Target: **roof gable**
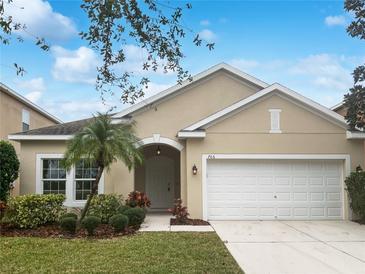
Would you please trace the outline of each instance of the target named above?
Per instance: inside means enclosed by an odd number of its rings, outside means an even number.
[[[273,84],[246,98],[230,106],[207,117],[183,129],[182,132],[189,132],[204,129],[215,123],[219,122],[221,120],[226,118],[240,110],[241,108],[246,107],[270,94],[277,92],[281,93],[293,100],[298,102],[308,107],[309,110],[344,128],[348,128],[345,120],[342,116],[327,108],[315,102],[310,99],[299,94],[277,83]]]
[[[226,71],[234,75],[239,78],[248,82],[255,86],[259,87],[260,89],[265,88],[269,85],[268,84],[258,79],[235,68],[225,63],[221,63],[214,66],[194,76],[192,81],[185,81],[180,85],[176,85],[160,92],[155,95],[148,98],[139,103],[136,104],[116,114],[112,117],[115,119],[121,118],[127,115],[129,115],[139,110],[147,107],[152,104],[157,102],[178,92],[184,88],[195,83],[200,80],[209,76],[219,71]]]

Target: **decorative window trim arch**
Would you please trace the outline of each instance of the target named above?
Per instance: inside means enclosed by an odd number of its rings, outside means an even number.
[[[171,146],[180,151],[184,150],[184,146],[180,143],[176,141],[166,137],[161,137],[160,134],[153,134],[153,136],[151,137],[145,138],[141,140],[140,141],[138,146],[142,146],[152,144],[165,144]]]

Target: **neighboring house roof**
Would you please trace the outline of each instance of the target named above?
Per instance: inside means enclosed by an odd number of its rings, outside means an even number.
[[[344,117],[313,101],[308,98],[301,95],[288,88],[277,83],[271,85],[248,97],[241,100],[236,103],[205,118],[185,128],[181,131],[181,135],[184,132],[194,131],[199,129],[203,129],[211,124],[216,122],[234,113],[240,109],[260,99],[261,98],[274,92],[279,92],[307,106],[318,113],[323,115],[344,128],[348,128]]]
[[[54,122],[58,124],[61,123],[62,123],[62,121],[53,115],[49,113],[43,109],[26,98],[15,91],[9,87],[2,83],[0,83],[0,90],[12,97],[21,102],[25,105],[41,114]]]
[[[121,118],[148,106],[159,101],[159,100],[164,99],[169,96],[194,83],[212,74],[219,71],[226,71],[260,88],[265,88],[270,85],[258,79],[235,68],[225,63],[220,63],[194,76],[193,77],[192,81],[187,80],[182,83],[169,88],[160,92],[155,95],[148,98],[120,112],[115,114],[113,118]]]
[[[330,108],[332,111],[335,111],[339,109],[344,106],[344,102],[341,102],[337,104]]]
[[[66,123],[55,125],[45,127],[31,130],[24,132],[17,133],[9,135],[9,139],[16,140],[48,140],[53,139],[62,140],[71,138],[74,134],[78,132],[94,118],[89,118],[85,119]],[[60,136],[56,139],[55,136]]]

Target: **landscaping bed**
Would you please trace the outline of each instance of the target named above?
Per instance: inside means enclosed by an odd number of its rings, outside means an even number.
[[[123,232],[116,233],[113,227],[107,224],[100,224],[95,230],[93,235],[90,237],[85,229],[80,229],[75,232],[75,234],[71,234],[61,230],[58,224],[52,224],[50,225],[45,225],[32,229],[23,229],[15,228],[5,225],[0,225],[0,236],[9,237],[30,237],[53,238],[83,238],[88,237],[90,238],[101,239],[117,237],[134,234],[138,230],[131,227],[126,228]]]
[[[189,219],[184,220],[184,222],[178,222],[177,219],[173,218],[171,218],[170,221],[170,225],[185,225],[202,226],[209,226],[210,224],[209,222],[199,219],[193,219],[187,218]]]

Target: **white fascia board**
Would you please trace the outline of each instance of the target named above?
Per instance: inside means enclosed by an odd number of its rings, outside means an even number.
[[[346,134],[347,139],[365,139],[365,132],[355,132],[347,131]]]
[[[72,135],[8,135],[8,139],[17,141],[18,140],[68,140],[72,138],[74,136]]]
[[[182,139],[187,138],[205,138],[206,136],[206,132],[204,131],[186,132],[184,131],[179,131],[177,137]]]
[[[125,124],[130,123],[133,121],[129,118],[113,118],[111,122],[113,124]]]
[[[201,79],[222,69],[224,69],[262,88],[267,88],[268,84],[258,79],[235,68],[225,63],[220,63],[194,76],[192,81],[186,80],[180,86],[179,84],[171,87],[158,93],[157,94],[146,99],[114,115],[113,118],[120,118],[131,113],[136,111],[153,103],[169,95],[174,93],[183,88]]]
[[[290,97],[295,99],[300,102],[311,107],[311,108],[324,114],[331,118],[340,124],[344,128],[348,127],[344,118],[344,117],[329,109],[294,91],[277,83],[275,83],[246,98],[230,106],[207,117],[188,127],[183,129],[183,131],[193,131],[205,126],[214,121],[254,101],[259,99],[268,94],[276,90]]]
[[[339,108],[343,106],[344,102],[341,102],[335,105],[330,108],[333,112],[334,111]]]
[[[59,119],[46,111],[23,96],[18,93],[2,83],[0,83],[0,87],[4,90],[4,92],[14,97],[29,107],[35,110],[40,113],[44,116],[51,120],[52,120],[58,124],[63,123],[62,120]]]

